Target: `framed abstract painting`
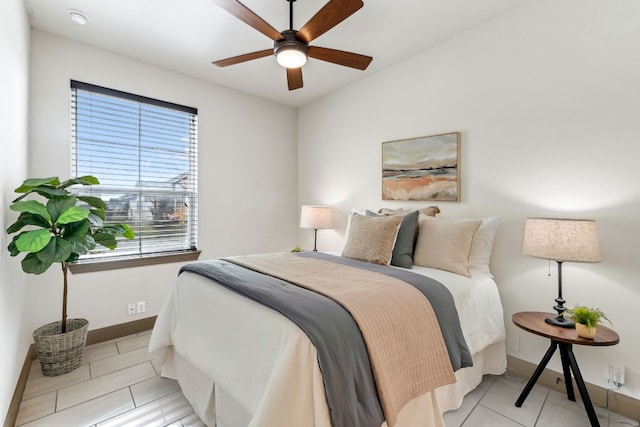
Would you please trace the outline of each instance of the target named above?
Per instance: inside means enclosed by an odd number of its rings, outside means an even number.
[[[460,131],[450,133],[386,142],[382,142],[382,200],[437,201],[451,201],[456,202],[460,201],[459,171]]]

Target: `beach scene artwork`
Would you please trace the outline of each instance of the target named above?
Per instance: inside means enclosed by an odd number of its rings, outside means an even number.
[[[460,132],[451,133],[387,142],[382,143],[382,200],[433,201],[459,201],[459,152]]]

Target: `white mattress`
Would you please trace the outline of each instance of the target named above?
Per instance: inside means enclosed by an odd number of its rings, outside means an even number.
[[[178,379],[186,396],[201,419],[209,425],[214,425],[216,416],[218,427],[237,426],[268,427],[331,426],[321,374],[317,362],[316,350],[306,335],[287,318],[274,311],[195,274],[183,273],[169,295],[158,317],[150,342],[150,349],[163,365],[163,375]],[[464,335],[477,366],[473,369],[466,368],[456,373],[459,383],[414,399],[401,413],[396,427],[415,427],[417,420],[423,426],[443,426],[441,412],[458,406],[466,393],[478,384],[483,373],[502,373],[505,366],[503,313],[494,279],[479,272],[468,278],[451,273],[423,267],[414,267],[414,272],[431,276],[448,287],[454,297]],[[476,355],[489,346],[492,350],[489,363],[484,367],[476,363]]]

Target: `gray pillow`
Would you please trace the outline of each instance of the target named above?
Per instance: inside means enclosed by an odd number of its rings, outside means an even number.
[[[415,239],[419,216],[419,211],[414,211],[403,216],[403,218],[399,228],[390,264],[396,266],[411,269],[413,264],[413,256]],[[367,216],[387,216],[374,213],[374,212],[367,210],[366,213]]]

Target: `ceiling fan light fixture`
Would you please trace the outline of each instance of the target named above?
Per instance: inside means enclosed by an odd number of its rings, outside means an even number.
[[[274,52],[278,63],[285,68],[300,68],[305,64],[308,58],[308,45],[299,40],[296,36],[296,32],[292,30],[287,30],[282,32],[282,35],[286,38],[274,41]]]
[[[284,48],[280,49],[276,54],[277,61],[282,67],[287,68],[300,68],[306,63],[307,59],[307,55],[305,52],[294,46],[295,47]]]

